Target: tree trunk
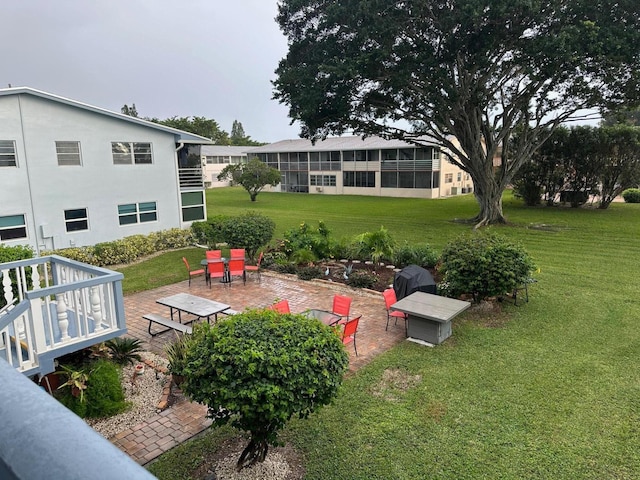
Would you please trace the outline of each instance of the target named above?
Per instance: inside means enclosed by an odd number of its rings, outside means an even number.
[[[256,201],[257,193],[254,192],[250,192],[250,198],[251,202],[255,202]]]
[[[475,223],[475,229],[492,224],[502,224],[506,223],[502,208],[502,199],[503,189],[498,186],[495,182],[486,182],[491,184],[478,188],[478,184],[475,185],[476,188],[474,194],[480,208],[479,214],[470,220]]]
[[[247,446],[243,451],[236,465],[236,470],[240,471],[244,468],[250,467],[256,463],[264,461],[268,452],[268,442],[264,439],[256,440],[252,438]]]

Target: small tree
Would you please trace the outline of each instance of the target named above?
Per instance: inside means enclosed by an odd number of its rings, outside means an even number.
[[[337,393],[348,364],[348,356],[339,338],[332,329],[313,319],[291,314],[282,315],[268,310],[247,310],[213,326],[203,323],[196,326],[188,349],[183,390],[191,399],[208,405],[208,414],[217,426],[229,423],[234,427],[250,432],[252,438],[237,462],[237,470],[265,460],[269,445],[278,445],[277,435],[294,414],[305,419],[321,406],[330,403]]]
[[[478,302],[492,296],[513,292],[515,288],[528,280],[534,268],[533,262],[522,246],[511,243],[505,238],[489,232],[470,235],[463,235],[450,242],[442,252],[440,269],[443,274],[444,281],[447,285],[447,291],[454,296],[466,293],[473,296],[474,302]]]
[[[241,215],[231,217],[222,223],[221,228],[222,237],[230,248],[245,248],[248,258],[254,258],[258,250],[269,243],[273,236],[275,229],[275,222],[265,215],[255,212],[248,212]]]
[[[219,181],[230,180],[233,185],[241,185],[249,193],[251,201],[254,202],[257,196],[263,189],[266,185],[277,186],[280,182],[280,174],[279,170],[268,166],[257,158],[253,158],[247,164],[231,164],[226,166],[217,177]]]

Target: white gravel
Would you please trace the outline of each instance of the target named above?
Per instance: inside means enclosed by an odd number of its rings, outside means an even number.
[[[245,468],[239,472],[236,471],[236,463],[242,452],[238,451],[231,454],[218,462],[215,467],[216,480],[286,480],[291,471],[286,459],[279,453],[275,452],[267,455],[264,462],[255,464],[249,468]]]
[[[133,365],[122,368],[122,383],[125,393],[125,401],[131,402],[131,408],[123,413],[111,417],[100,419],[86,419],[87,423],[95,430],[107,439],[122,431],[132,427],[155,415],[158,411],[157,407],[162,395],[163,389],[171,377],[159,372],[156,376],[156,371],[146,364],[143,375],[135,375]],[[167,366],[167,360],[150,352],[142,352],[141,357],[154,365]]]

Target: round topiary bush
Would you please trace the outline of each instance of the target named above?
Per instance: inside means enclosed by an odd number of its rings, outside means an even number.
[[[462,294],[470,294],[476,303],[489,297],[511,293],[517,287],[528,281],[534,268],[533,262],[522,246],[512,243],[507,239],[489,232],[477,232],[471,235],[463,235],[455,239],[446,245],[442,253],[440,270],[449,295],[456,297]]]
[[[268,310],[248,310],[210,326],[205,321],[195,326],[188,349],[182,389],[191,399],[207,405],[209,415],[218,426],[228,423],[251,434],[251,440],[238,461],[238,469],[265,460],[269,445],[277,445],[277,434],[294,415],[305,418],[323,405],[328,404],[336,396],[348,364],[348,356],[338,335],[330,328],[315,320],[301,315],[283,314]]]
[[[628,203],[640,203],[640,189],[636,188],[630,188],[628,189],[627,189],[622,192],[622,196],[625,202]]]

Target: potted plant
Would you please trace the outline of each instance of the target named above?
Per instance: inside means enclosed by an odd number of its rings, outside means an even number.
[[[184,371],[186,363],[186,355],[190,340],[190,336],[185,334],[178,334],[176,331],[176,340],[165,346],[165,351],[169,363],[168,365],[168,369],[172,376],[172,381],[179,387],[184,380]]]

